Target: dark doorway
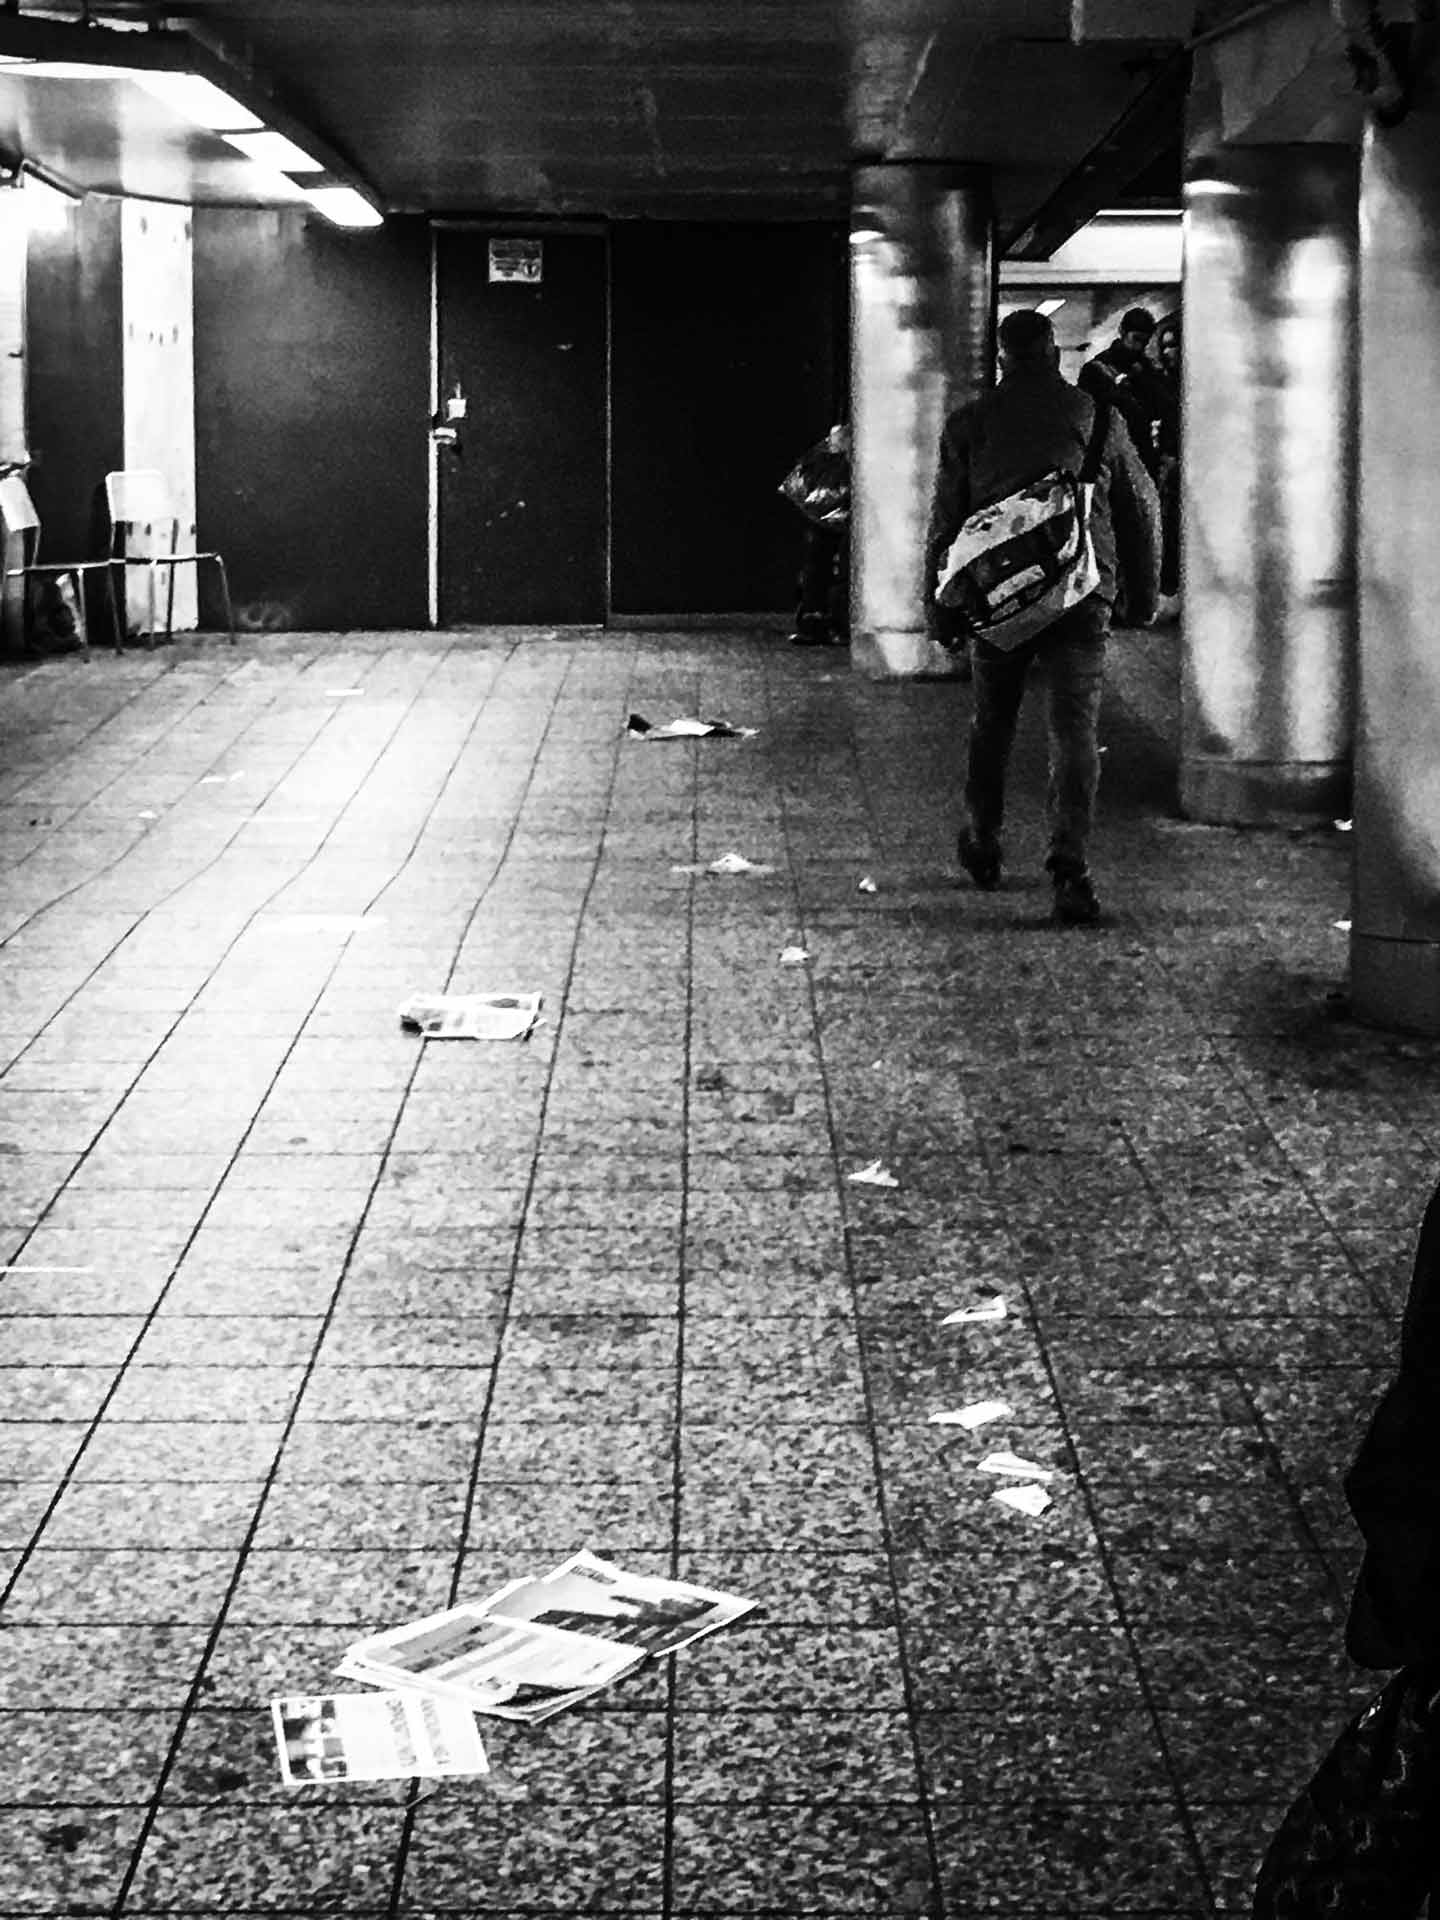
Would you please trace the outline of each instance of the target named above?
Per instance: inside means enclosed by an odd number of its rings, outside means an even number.
[[[613,430],[612,606],[617,615],[782,610],[792,606],[802,541],[801,518],[778,496],[778,485],[798,456],[840,416],[845,405],[847,249],[845,229],[829,223],[723,224],[619,222],[612,233]]]
[[[439,616],[441,624],[598,623],[606,615],[607,477],[606,416],[606,242],[600,234],[465,226],[435,229],[440,401],[438,425],[455,438],[438,449]]]

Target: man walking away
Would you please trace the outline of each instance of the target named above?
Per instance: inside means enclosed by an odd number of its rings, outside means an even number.
[[[1156,611],[1160,552],[1156,490],[1117,411],[1107,411],[1089,527],[1100,579],[1095,591],[1013,651],[1002,651],[978,635],[972,642],[974,702],[958,857],[977,887],[990,891],[1001,884],[1004,783],[1026,680],[1033,671],[1045,689],[1050,748],[1048,871],[1053,882],[1055,915],[1064,924],[1091,924],[1101,916],[1087,862],[1099,770],[1097,727],[1111,609],[1123,581],[1132,624],[1148,625]],[[935,618],[934,587],[946,553],[967,516],[1060,467],[1079,473],[1097,418],[1097,402],[1061,376],[1053,328],[1047,317],[1027,308],[1008,314],[999,327],[1001,379],[997,387],[950,415],[943,430],[926,550],[926,604]]]

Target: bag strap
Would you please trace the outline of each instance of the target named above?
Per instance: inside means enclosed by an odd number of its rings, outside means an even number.
[[[1096,399],[1093,424],[1080,471],[1077,477],[1081,484],[1092,484],[1097,480],[1112,412],[1111,404],[1108,400]]]

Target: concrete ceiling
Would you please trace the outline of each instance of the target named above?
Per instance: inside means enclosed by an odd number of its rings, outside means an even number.
[[[1020,236],[1097,149],[1110,157],[1094,192],[1112,199],[1166,147],[1179,147],[1175,5],[1162,6],[1171,39],[1071,41],[1071,0],[192,0],[177,7],[95,6],[90,13],[176,25],[258,76],[397,212],[727,219],[839,216],[846,208],[848,172],[854,160],[929,158],[990,164],[1002,235]],[[1123,132],[1144,121],[1145,137],[1127,147]]]

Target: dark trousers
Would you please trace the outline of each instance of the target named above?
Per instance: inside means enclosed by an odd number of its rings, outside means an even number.
[[[822,633],[828,637],[844,637],[849,631],[849,553],[847,525],[829,526],[807,521],[797,595],[795,618],[797,630]]]
[[[1110,609],[1092,595],[1024,645],[1006,654],[978,640],[973,649],[974,703],[964,795],[971,835],[981,848],[998,850],[1004,814],[1005,781],[1023,695],[1031,678],[1043,686],[1050,747],[1050,775],[1047,802],[1050,842],[1046,866],[1055,879],[1085,875],[1099,773],[1097,733]]]

